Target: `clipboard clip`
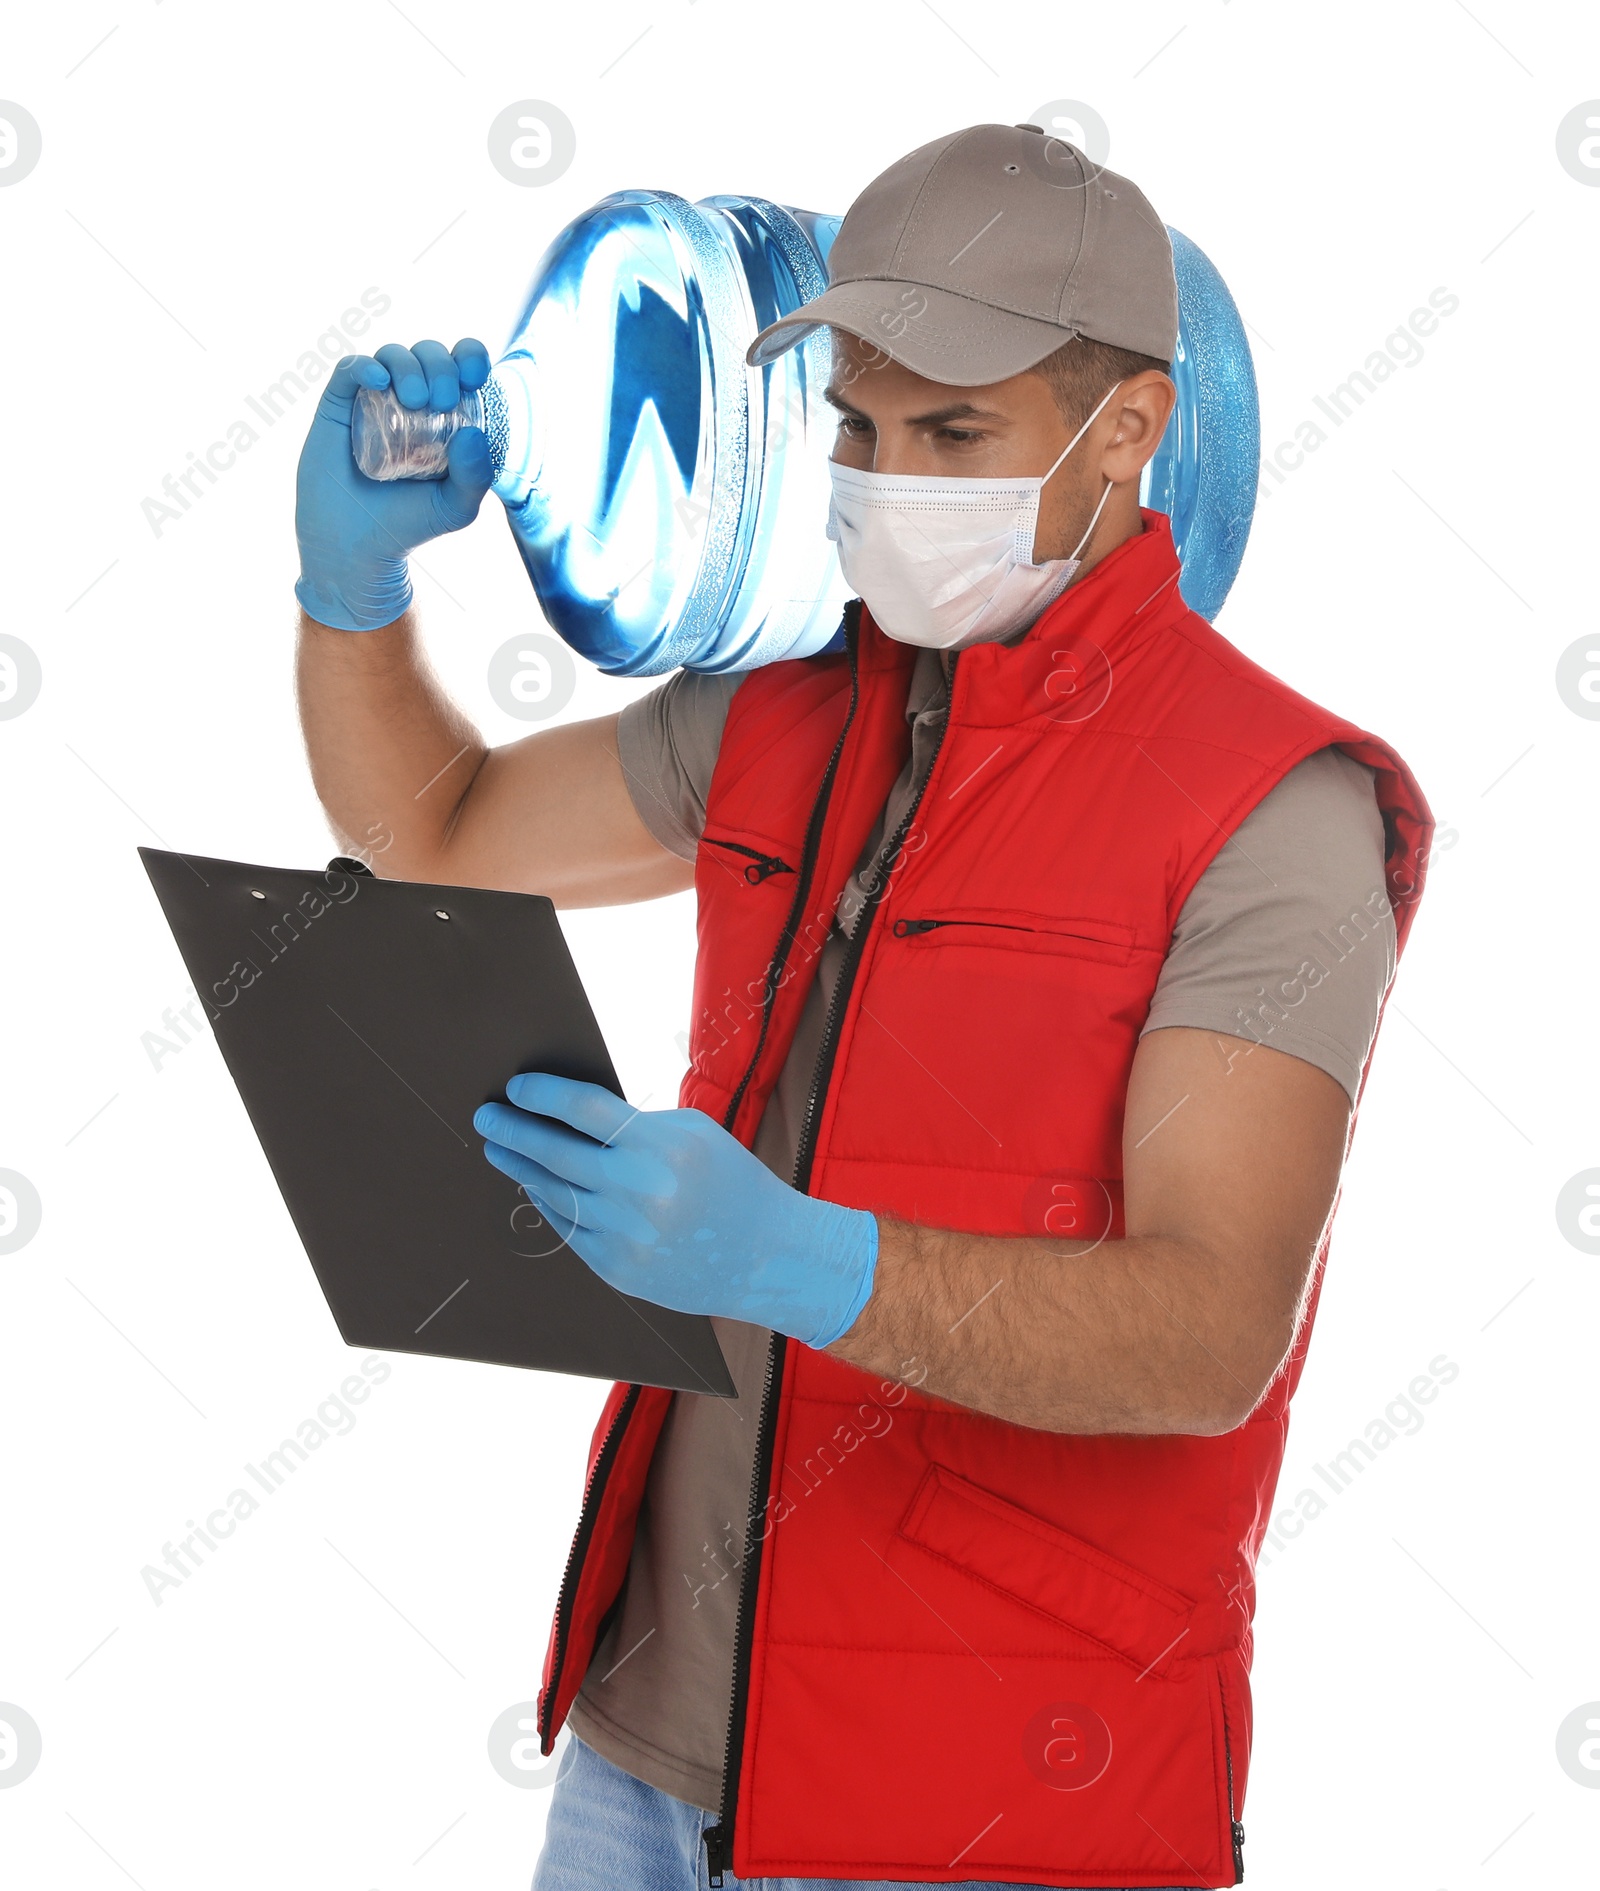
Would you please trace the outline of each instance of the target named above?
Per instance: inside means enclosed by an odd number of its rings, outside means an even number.
[[[341,855],[330,860],[327,871],[370,877],[375,877],[369,867],[355,858]]]

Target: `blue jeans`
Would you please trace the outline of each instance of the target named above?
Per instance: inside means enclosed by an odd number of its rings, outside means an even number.
[[[718,1816],[673,1798],[618,1768],[573,1736],[554,1788],[544,1844],[535,1869],[532,1891],[708,1891],[708,1876],[702,1833]],[[739,1879],[730,1871],[723,1876],[729,1891],[1028,1891],[1028,1887],[967,1881],[964,1885],[918,1886],[901,1881],[774,1878]]]

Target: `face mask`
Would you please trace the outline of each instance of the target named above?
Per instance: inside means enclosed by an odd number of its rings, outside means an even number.
[[[833,493],[827,535],[838,543],[840,567],[848,584],[865,601],[879,627],[893,640],[950,650],[1010,636],[1033,621],[1070,583],[1112,487],[1108,481],[1086,531],[1069,558],[1032,563],[1041,491],[1121,385],[1111,388],[1045,475],[1031,478],[994,479],[880,475],[829,462]]]

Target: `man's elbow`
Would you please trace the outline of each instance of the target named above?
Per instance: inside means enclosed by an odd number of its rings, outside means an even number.
[[[1226,1387],[1192,1385],[1183,1389],[1168,1387],[1162,1396],[1120,1404],[1120,1409],[1088,1415],[1078,1405],[1042,1419],[1031,1417],[1021,1420],[1049,1430],[1070,1434],[1101,1433],[1147,1436],[1221,1437],[1243,1426],[1262,1402],[1275,1374],[1268,1374],[1253,1392],[1247,1382],[1230,1380]]]
[[[1223,1436],[1242,1427],[1262,1402],[1266,1389],[1264,1385],[1258,1393],[1247,1401],[1241,1397],[1208,1401],[1197,1409],[1185,1415],[1185,1422],[1172,1426],[1173,1430],[1189,1435],[1208,1437]]]
[[[1262,1403],[1279,1375],[1290,1350],[1288,1341],[1263,1351],[1254,1365],[1242,1363],[1236,1368],[1224,1367],[1196,1401],[1192,1420],[1181,1429],[1203,1436],[1221,1436],[1238,1429],[1247,1423]]]
[[[1113,1425],[1110,1429],[1124,1429],[1137,1435],[1219,1437],[1236,1430],[1246,1423],[1261,1401],[1259,1396],[1247,1402],[1241,1397],[1226,1399],[1196,1396],[1180,1400],[1163,1400],[1157,1406],[1132,1415],[1132,1422],[1124,1426]],[[1077,1429],[1071,1425],[1061,1429]]]
[[[1148,1431],[1207,1437],[1223,1436],[1244,1426],[1263,1403],[1280,1374],[1292,1348],[1292,1321],[1273,1333],[1261,1335],[1252,1343],[1239,1342],[1226,1360],[1211,1352],[1202,1369],[1168,1383],[1148,1414]]]

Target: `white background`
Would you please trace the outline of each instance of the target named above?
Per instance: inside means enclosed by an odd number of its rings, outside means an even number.
[[[1434,0],[1288,7],[1247,0],[1095,7],[888,0],[870,6],[289,4],[248,9],[168,3],[36,8],[7,26],[0,87],[43,125],[42,163],[1,198],[3,628],[38,651],[44,692],[0,733],[7,859],[0,1165],[30,1177],[44,1201],[42,1231],[0,1262],[0,1692],[43,1728],[42,1765],[0,1800],[0,1874],[8,1888],[297,1886],[332,1891],[526,1884],[549,1795],[508,1786],[486,1761],[490,1722],[534,1693],[600,1386],[406,1357],[337,1436],[159,1608],[139,1576],[352,1370],[210,1038],[153,1065],[141,1042],[188,983],[134,850],[138,843],[307,867],[335,851],[309,784],[292,704],[292,476],[311,402],[285,418],[159,537],[139,509],[372,286],[394,299],[376,341],[477,332],[498,348],[540,251],[566,220],[614,188],[741,191],[835,212],[896,155],[953,127],[1081,98],[1110,125],[1112,161],[1216,261],[1252,328],[1270,450],[1440,286],[1461,303],[1407,366],[1264,500],[1220,630],[1296,687],[1394,741],[1456,839],[1440,854],[1374,1060],[1279,1507],[1440,1354],[1460,1368],[1425,1414],[1263,1572],[1247,1867],[1256,1890],[1572,1884],[1594,1867],[1600,1800],[1557,1766],[1557,1725],[1600,1693],[1595,1522],[1597,1260],[1561,1237],[1556,1193],[1600,1157],[1592,1094],[1593,781],[1600,730],[1557,696],[1556,657],[1594,627],[1592,360],[1599,197],[1557,164],[1556,125],[1600,88],[1600,27],[1574,7]],[[679,1077],[693,939],[687,899],[566,921],[629,1094],[666,1103]],[[532,594],[493,502],[476,528],[425,553],[418,597],[441,673],[492,742],[523,734],[488,697],[487,656],[535,617]],[[516,188],[487,162],[488,121],[525,97],[555,100],[577,126],[577,160],[548,188]],[[607,712],[640,687],[584,673],[570,716]]]

